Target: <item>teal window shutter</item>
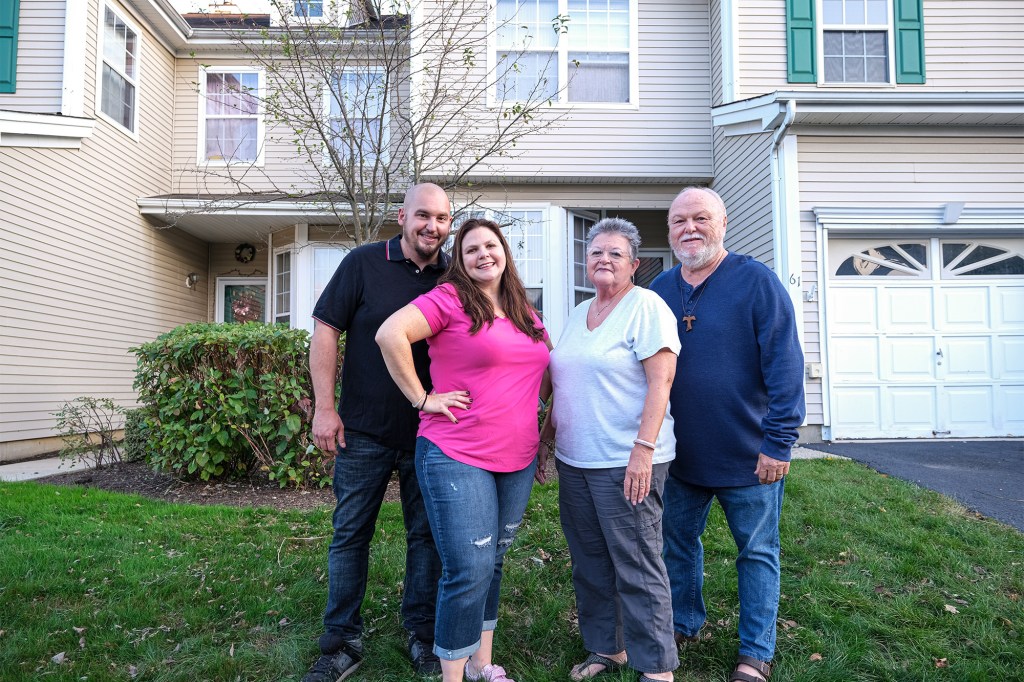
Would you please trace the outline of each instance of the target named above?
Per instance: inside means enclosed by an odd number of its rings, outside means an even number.
[[[14,93],[16,88],[17,58],[17,45],[19,10],[19,0],[0,0],[0,93]]]
[[[904,84],[925,84],[925,62],[924,41],[923,0],[894,0],[896,82]]]
[[[815,16],[815,0],[786,0],[787,58],[787,78],[789,83],[816,83],[816,39]]]

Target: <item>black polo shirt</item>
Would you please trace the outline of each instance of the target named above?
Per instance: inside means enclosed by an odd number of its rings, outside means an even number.
[[[347,334],[342,374],[342,393],[338,410],[347,432],[356,431],[369,435],[384,446],[413,451],[418,424],[418,414],[391,378],[374,337],[382,323],[392,314],[409,303],[416,297],[431,290],[448,264],[443,252],[438,265],[428,266],[422,270],[402,253],[400,235],[390,240],[358,247],[345,256],[314,307],[313,318]],[[417,373],[425,388],[430,391],[429,362],[426,341],[413,344],[413,356]]]

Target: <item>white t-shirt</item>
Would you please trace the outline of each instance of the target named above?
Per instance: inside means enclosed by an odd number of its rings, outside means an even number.
[[[680,348],[676,318],[660,296],[644,288],[634,287],[618,303],[604,322],[592,331],[587,328],[586,318],[593,299],[583,302],[573,310],[557,345],[551,353],[550,368],[554,389],[554,419],[556,430],[556,458],[572,466],[589,469],[623,467],[627,465],[638,431],[648,386],[642,362],[666,347],[678,356]],[[675,456],[675,440],[671,412],[667,411],[657,439],[653,460],[654,464],[672,461]]]

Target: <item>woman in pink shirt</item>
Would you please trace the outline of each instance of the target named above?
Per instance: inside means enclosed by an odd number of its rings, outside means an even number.
[[[414,464],[443,569],[438,592],[434,650],[442,662],[443,682],[461,682],[464,678],[489,682],[513,682],[491,658],[504,556],[520,525],[531,491],[539,442],[537,419],[538,397],[550,394],[548,375],[549,341],[540,319],[532,309],[500,227],[489,220],[469,219],[457,233],[450,266],[436,288],[395,313],[381,327],[376,338],[393,379],[413,405],[422,411]],[[413,366],[411,344],[427,339],[434,392],[427,394]]]

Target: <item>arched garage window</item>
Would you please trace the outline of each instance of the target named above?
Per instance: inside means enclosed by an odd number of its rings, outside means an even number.
[[[941,242],[942,262],[942,278],[1013,276],[1024,275],[1024,258],[1019,254],[996,245],[964,240],[946,241]]]
[[[834,273],[834,277],[882,277],[925,278],[929,277],[928,246],[927,241],[897,241],[873,244],[865,248],[865,242],[844,241],[839,243],[846,247],[847,254],[833,254],[839,264]],[[853,254],[848,253],[852,248]]]

